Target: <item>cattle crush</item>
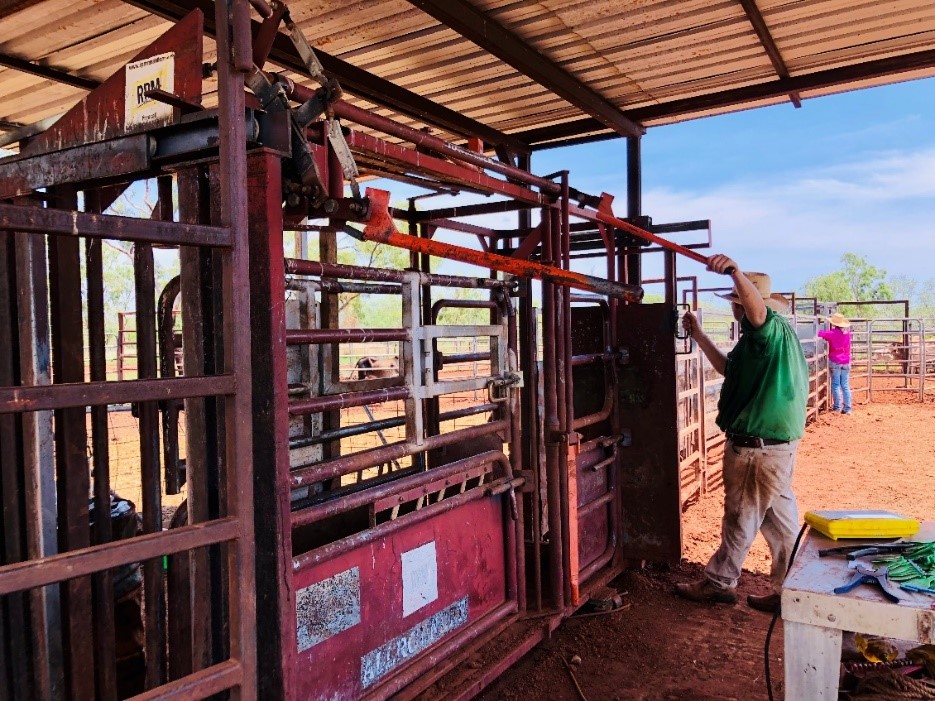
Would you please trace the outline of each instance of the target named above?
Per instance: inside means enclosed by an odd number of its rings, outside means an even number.
[[[201,698],[229,690],[238,698],[415,698],[446,675],[466,675],[450,698],[469,698],[527,652],[632,561],[677,561],[680,551],[680,475],[676,252],[703,262],[695,249],[710,245],[708,221],[655,226],[639,211],[639,140],[630,141],[627,217],[614,215],[611,197],[577,191],[566,171],[543,177],[530,173],[528,155],[503,144],[499,159],[488,158],[476,137],[464,148],[347,103],[298,31],[285,51],[319,86],[315,91],[262,69],[286,10],[280,3],[251,28],[247,4],[238,0],[209,16],[196,9],[133,58],[135,71],[172,62],[173,87],[144,80],[138,90],[152,110],[143,118],[124,105],[136,73],[119,71],[0,165],[0,425],[4,547],[0,689],[17,698]],[[109,239],[132,243],[139,377],[110,379],[105,361],[102,244]],[[139,419],[141,500],[138,525],[120,526],[126,503],[112,497],[107,410],[129,404]],[[479,204],[437,209],[393,209],[384,192],[359,190],[364,175],[492,196]],[[371,268],[337,263],[338,230],[411,251],[406,269]],[[400,311],[399,328],[342,328],[338,301],[346,293],[392,298]],[[396,367],[363,366],[350,378],[340,373],[341,347],[374,340],[397,344]],[[132,182],[155,178],[160,196],[149,220],[103,213]],[[641,304],[641,255],[665,257],[664,304]],[[308,258],[286,255],[284,235],[311,225],[320,228],[320,250]],[[161,250],[176,251],[181,269],[172,289],[156,289],[153,258]],[[478,671],[458,667],[471,650],[486,644],[502,645],[497,663]],[[401,415],[342,422],[342,409],[395,403]],[[341,451],[342,439],[393,429],[401,436],[358,451]],[[484,314],[483,324],[441,324],[442,309],[467,306]],[[516,228],[491,230],[466,218],[515,211]],[[480,266],[477,277],[432,272],[439,257]],[[607,262],[601,279],[571,270],[582,257]],[[165,528],[162,498],[181,491],[186,500]],[[699,244],[677,247],[659,234],[702,231]],[[216,34],[219,60],[206,66],[202,52],[204,33]],[[218,108],[203,109],[205,74],[218,84]],[[447,353],[444,340],[478,339],[479,351]],[[438,230],[458,233],[480,249],[436,241]],[[176,299],[181,312],[181,333],[170,323]],[[117,574],[140,580],[128,591]],[[452,409],[448,397],[474,397]],[[478,372],[449,372],[470,363]]]

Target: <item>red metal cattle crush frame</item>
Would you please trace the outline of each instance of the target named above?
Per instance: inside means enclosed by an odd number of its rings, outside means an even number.
[[[169,106],[152,122],[132,124],[122,108],[128,73],[119,72],[0,167],[0,418],[4,547],[0,578],[0,690],[18,698],[113,698],[126,691],[113,639],[124,622],[115,611],[111,570],[143,562],[145,664],[140,698],[202,698],[226,689],[243,698],[415,698],[484,643],[510,632],[514,643],[459,693],[469,697],[526,652],[633,559],[677,559],[680,546],[674,342],[674,252],[704,262],[704,255],[673,243],[612,213],[610,196],[593,197],[570,187],[567,171],[546,177],[438,139],[342,102],[338,84],[322,72],[300,32],[291,31],[295,51],[320,87],[313,91],[261,70],[287,10],[255,2],[265,21],[251,27],[246,0],[232,0],[206,21],[197,9],[135,58],[174,62],[174,87],[147,93],[150,102]],[[106,406],[133,402],[140,420],[143,535],[116,542],[106,518],[89,525],[87,496],[110,503]],[[140,380],[107,382],[103,351],[102,238],[133,241]],[[408,224],[408,234],[396,233],[386,197],[359,197],[359,172],[501,197],[479,205],[391,214]],[[157,338],[152,246],[179,250],[184,377],[156,365],[157,352],[171,356],[173,339]],[[389,270],[337,265],[336,233],[363,222],[363,237],[411,250],[411,269]],[[339,376],[340,345],[378,339],[399,344],[396,376],[348,380]],[[403,322],[395,329],[341,329],[337,301],[346,292],[398,298]],[[638,256],[649,242],[666,251],[670,298],[665,305],[641,305]],[[101,214],[131,182],[158,177],[160,199],[151,221]],[[284,257],[283,232],[307,218],[324,220],[318,261]],[[202,32],[224,27],[218,38],[219,109],[202,110]],[[186,482],[187,504],[162,531],[160,454],[169,491]],[[489,312],[489,324],[439,324],[439,309],[464,305]],[[430,255],[481,265],[483,278],[432,274]],[[342,451],[341,439],[401,428],[403,438],[355,452]],[[494,230],[460,219],[492,211],[518,211],[517,230]],[[402,402],[402,414],[355,422],[341,409]],[[439,342],[462,337],[484,339],[484,353],[445,354]],[[572,259],[591,255],[606,258],[605,279],[573,272]],[[432,240],[438,228],[476,236],[482,251]],[[178,400],[184,400],[186,464],[180,473],[176,428]],[[444,295],[456,288],[482,291],[488,300],[453,300]],[[479,360],[488,370],[474,377],[449,371]],[[486,399],[452,409],[451,398],[480,391]],[[451,422],[473,416],[490,420],[458,429]],[[78,262],[83,239],[87,264],[83,279]],[[81,306],[82,284],[87,288],[87,320]],[[540,326],[533,298],[543,301]],[[86,328],[90,374],[84,368]]]

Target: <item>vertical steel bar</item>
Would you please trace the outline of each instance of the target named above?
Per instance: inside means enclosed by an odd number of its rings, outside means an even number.
[[[169,613],[173,644],[170,661],[173,667],[173,678],[179,678],[207,666],[210,661],[210,617],[207,612],[209,595],[209,569],[206,549],[199,549],[183,556],[188,558],[189,578],[182,580],[181,576],[186,567],[183,563],[173,586],[181,593],[191,590],[182,603],[173,599]],[[213,315],[207,314],[206,288],[211,284],[210,251],[193,247],[181,247],[180,252],[180,273],[183,340],[183,371],[185,375],[200,375],[206,372],[207,325],[213,320]],[[213,427],[209,427],[207,400],[195,398],[184,401],[186,429],[187,522],[191,525],[209,520],[207,478],[213,455],[208,447],[214,436]],[[180,170],[178,177],[180,222],[205,224],[210,222],[208,180],[206,171],[198,168]]]
[[[19,417],[12,414],[0,415],[0,511],[0,524],[3,528],[0,540],[0,563],[7,564],[26,560],[26,522],[29,518],[22,498],[24,477],[19,458]],[[0,386],[14,386],[18,383],[16,318],[17,318],[15,287],[17,275],[14,263],[13,234],[0,233]],[[24,592],[16,592],[0,600],[0,616],[6,615],[9,627],[7,656],[0,660],[0,664],[9,664],[9,675],[14,697],[27,697],[33,693],[30,649],[28,634],[28,595]]]
[[[437,435],[440,431],[440,423],[438,418],[440,413],[440,397],[431,397],[423,401],[423,407],[426,423],[426,431],[428,435]],[[432,314],[433,301],[432,288],[431,284],[426,284],[421,287],[421,318],[423,325],[434,324],[437,323]],[[425,224],[415,227],[411,217],[409,233],[430,239],[434,236],[435,227]],[[413,258],[417,258],[418,265],[417,269],[426,274],[431,274],[431,257],[427,254],[413,254]],[[434,374],[433,381],[438,381],[438,370],[437,366],[433,370]],[[437,341],[433,341],[433,348],[427,350],[434,352],[437,348]],[[415,201],[410,199],[410,207],[414,210]],[[424,454],[420,454],[417,459],[425,461]]]
[[[519,342],[518,353],[520,369],[526,377],[519,404],[520,420],[519,431],[521,438],[519,448],[522,453],[522,463],[533,476],[532,482],[526,490],[529,495],[529,534],[532,547],[533,568],[532,581],[536,611],[542,610],[542,547],[541,516],[539,494],[540,476],[537,468],[539,460],[537,430],[539,419],[537,396],[537,340],[535,312],[532,297],[532,280],[520,278],[518,313],[517,317]],[[518,212],[518,229],[528,234],[532,227],[531,210],[523,209]],[[519,155],[517,166],[531,172],[531,155]]]
[[[117,316],[118,320],[118,329],[116,342],[117,346],[117,381],[124,381],[124,359],[125,353],[124,342],[125,320],[125,316],[123,312],[118,312]]]
[[[641,194],[642,190],[641,181],[641,137],[628,137],[626,141],[627,153],[627,217],[632,220],[642,215]],[[623,275],[622,279],[626,284],[637,285],[641,284],[642,277],[641,270],[641,257],[639,253],[639,245],[625,250]]]
[[[7,667],[7,662],[10,658],[7,640],[6,607],[5,603],[0,603],[0,697],[5,698],[13,698],[13,691],[11,687],[11,682],[10,673]]]
[[[556,381],[557,370],[556,323],[556,285],[543,280],[542,287],[544,404],[545,423],[546,469],[550,548],[549,557],[551,579],[550,584],[553,608],[561,611],[564,607],[564,573],[562,501],[560,483],[560,456],[558,407]],[[544,261],[553,262],[557,259],[554,247],[555,239],[553,233],[554,223],[551,209],[542,209],[542,236]]]
[[[173,306],[178,289],[175,285],[181,282],[177,279],[172,279],[159,293],[159,302],[157,306],[157,341],[160,376],[171,377],[175,376],[175,343]],[[160,414],[162,418],[163,466],[166,494],[178,494],[180,489],[178,414],[178,404],[176,400],[168,400],[160,404]],[[152,217],[169,222],[174,221],[173,191],[173,176],[161,176],[157,180],[158,202]]]
[[[55,384],[85,382],[83,318],[81,303],[80,255],[78,238],[54,236],[48,239],[52,343],[53,377]],[[57,472],[59,543],[62,552],[88,547],[90,543],[88,496],[90,489],[85,408],[79,407],[55,411],[55,452]],[[63,644],[66,672],[66,697],[79,700],[95,698],[95,654],[91,638],[92,624],[92,599],[90,578],[85,577],[67,581],[62,590]],[[74,210],[78,202],[74,191],[61,188],[53,195],[55,207]]]
[[[254,474],[254,496],[256,512],[264,514],[263,527],[256,530],[256,557],[257,591],[262,593],[257,602],[257,644],[260,649],[274,651],[275,664],[265,664],[258,671],[258,691],[261,698],[291,699],[294,695],[293,677],[296,669],[295,606],[291,569],[292,549],[289,476],[289,417],[288,413],[285,296],[282,203],[280,184],[281,163],[279,158],[271,153],[256,152],[249,155],[249,188],[251,323],[253,349],[253,436],[254,464],[261,467]]]
[[[49,385],[51,381],[46,250],[44,237],[32,234],[15,233],[16,265],[18,273],[17,299],[21,382],[28,386]],[[58,553],[55,472],[54,465],[52,415],[51,411],[27,412],[22,416],[23,456],[26,509],[33,517],[27,521],[27,552],[30,560]],[[37,669],[37,695],[41,698],[60,699],[64,692],[64,677],[61,640],[60,584],[34,589],[31,594],[35,662]]]
[[[664,275],[665,301],[666,305],[674,308],[677,303],[677,283],[676,260],[675,253],[671,251],[663,251],[664,263]]]
[[[517,572],[517,601],[520,612],[527,609],[527,589],[525,535],[525,524],[523,502],[523,494],[516,496],[518,518],[515,524],[515,540]],[[523,474],[524,470],[523,437],[521,429],[520,394],[517,390],[511,389],[509,407],[510,417],[510,439],[509,458],[514,474]],[[505,322],[508,326],[507,339],[508,361],[516,364],[514,369],[518,369],[520,354],[518,343],[517,318],[508,290],[504,289],[502,304],[504,310]]]
[[[564,453],[563,467],[565,471],[565,494],[568,528],[568,538],[567,542],[569,601],[573,606],[579,604],[579,580],[580,576],[579,555],[577,467],[578,434],[574,430],[573,372],[571,361],[573,355],[572,340],[571,305],[571,289],[563,288],[563,358],[565,385],[565,395],[559,399],[565,403],[565,418],[563,447]],[[569,211],[569,192],[568,171],[561,171],[561,194],[559,215],[561,224],[562,266],[567,270],[571,271],[571,259],[570,255],[571,235]]]
[[[134,247],[134,263],[136,315],[137,370],[139,379],[155,378],[157,348],[155,328],[155,273],[152,244],[136,243]],[[158,414],[158,405],[152,401],[139,404],[139,427],[143,533],[159,533],[162,529],[162,500]],[[164,572],[161,559],[153,559],[143,563],[145,614],[146,687],[152,689],[166,681],[165,612]]]
[[[327,174],[329,193],[332,197],[343,197],[344,189],[343,171],[337,154],[327,141]],[[339,310],[339,295],[335,293],[327,293],[321,292],[320,316],[320,328],[338,329],[340,325]],[[337,263],[337,236],[335,228],[328,228],[321,231],[319,237],[319,260],[323,263]],[[338,382],[340,378],[340,349],[337,343],[321,347],[320,354],[323,359],[325,372],[331,372],[326,382]],[[322,427],[325,431],[340,428],[341,420],[340,411],[330,411],[322,414]],[[341,453],[340,439],[323,444],[323,458],[337,458]],[[338,481],[329,485],[333,488],[340,486]]]
[[[95,647],[97,662],[97,677],[98,693],[102,699],[113,699],[117,697],[114,603],[112,571],[105,570],[94,575],[92,579],[94,603]],[[102,240],[85,238],[86,257],[88,329],[90,376],[91,381],[106,381],[105,327]],[[108,439],[108,408],[104,406],[91,407],[91,419],[95,518],[93,540],[98,544],[111,542],[112,538],[110,511],[110,461]],[[100,214],[102,207],[100,191],[85,191],[85,211]]]
[[[572,515],[569,500],[568,447],[570,420],[566,398],[568,386],[567,371],[571,369],[566,363],[566,310],[567,294],[571,291],[556,285],[554,292],[556,379],[555,384],[558,431],[554,438],[557,442],[555,473],[558,477],[562,532],[563,586],[564,605],[568,606],[572,599],[572,583],[578,574],[571,569],[572,561],[571,552],[575,544],[572,540]],[[564,225],[561,210],[556,207],[550,210],[552,220],[551,226],[553,263],[557,267],[564,267],[565,249]]]
[[[241,282],[250,279],[247,186],[244,78],[232,68],[233,50],[230,42],[229,17],[233,4],[241,5],[240,12],[248,12],[245,0],[229,0],[216,3],[220,123],[220,222],[231,229],[233,247],[225,256],[223,288],[225,305],[224,332],[224,368],[236,378],[238,392],[225,400],[226,448],[224,478],[228,513],[237,518],[240,526],[240,537],[228,547],[230,656],[242,664],[242,681],[239,689],[232,691],[232,698],[250,700],[256,698],[255,580],[252,463],[252,402],[250,316],[250,288]],[[239,42],[248,39],[239,35]]]

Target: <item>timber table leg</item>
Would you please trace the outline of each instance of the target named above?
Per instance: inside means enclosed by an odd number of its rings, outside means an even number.
[[[784,621],[784,676],[785,700],[790,701],[836,701],[838,697],[839,671],[841,655],[842,635],[841,630],[788,621]]]

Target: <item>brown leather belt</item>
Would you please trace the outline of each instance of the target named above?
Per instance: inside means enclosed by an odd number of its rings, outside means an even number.
[[[733,434],[728,433],[727,438],[735,447],[760,448],[767,446],[779,445],[788,443],[790,441]]]

